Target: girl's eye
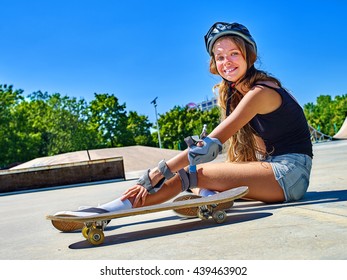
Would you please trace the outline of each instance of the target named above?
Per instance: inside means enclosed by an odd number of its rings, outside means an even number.
[[[223,61],[224,59],[224,57],[222,56],[217,56],[216,59],[218,61]]]

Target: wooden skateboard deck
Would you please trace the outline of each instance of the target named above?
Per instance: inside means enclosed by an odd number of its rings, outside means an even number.
[[[214,208],[219,204],[237,199],[242,197],[248,193],[248,187],[239,187],[227,191],[221,192],[211,196],[188,200],[165,203],[118,211],[84,217],[62,216],[56,216],[50,215],[46,216],[47,219],[53,221],[85,223],[85,225],[82,231],[83,236],[93,245],[99,245],[103,243],[104,237],[103,230],[109,220],[124,217],[146,214],[163,211],[180,209],[193,207],[197,207],[198,211],[197,215],[202,219],[206,219],[211,216],[212,216],[217,223],[221,223],[225,221],[226,215],[225,211],[218,210],[214,212]]]

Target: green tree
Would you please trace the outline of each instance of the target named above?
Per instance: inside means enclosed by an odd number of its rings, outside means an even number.
[[[218,124],[220,119],[219,113],[219,109],[216,107],[209,111],[201,111],[197,109],[190,109],[187,107],[176,106],[165,114],[160,115],[158,122],[160,127],[160,133],[162,144],[164,148],[175,149],[184,149],[187,147],[184,141],[184,137],[195,135],[200,135],[204,124],[206,124],[209,132],[213,130]],[[153,133],[153,138],[157,141],[156,133]]]
[[[115,147],[126,146],[134,144],[134,141],[130,131],[127,130],[127,115],[125,110],[126,106],[125,103],[119,105],[118,98],[113,95],[107,94],[95,94],[95,99],[91,101],[89,107],[90,113],[89,124],[91,129],[97,131],[98,135],[98,142],[100,148],[105,147]]]
[[[86,149],[95,144],[96,134],[89,130],[87,121],[88,115],[87,106],[86,102],[82,99],[71,98],[66,96],[62,96],[58,93],[50,95],[46,92],[37,91],[28,96],[28,100],[23,101],[17,106],[14,118],[15,122],[18,141],[15,147],[19,147],[22,142],[21,150],[23,155],[20,157],[26,160],[40,156],[54,155],[67,152]]]
[[[13,119],[14,112],[16,107],[24,98],[22,95],[24,90],[14,90],[12,85],[9,86],[0,84],[0,167],[3,167],[11,163],[18,161],[15,156],[17,152],[13,143],[16,142],[16,134],[15,125]]]
[[[337,96],[333,99],[330,95],[321,95],[317,97],[316,104],[310,103],[304,105],[304,112],[309,124],[316,129],[319,129],[322,133],[333,136],[336,132],[336,128],[342,127],[341,126],[346,117],[347,111],[347,94],[341,96]]]
[[[52,109],[52,118],[50,124],[55,124],[49,130],[53,136],[49,144],[49,154],[55,154],[65,152],[83,150],[93,148],[94,145],[97,138],[97,133],[88,127],[88,105],[84,99],[71,98],[67,96],[62,96],[57,93],[51,96],[47,101],[47,105]]]
[[[150,129],[152,127],[152,123],[150,123],[147,116],[142,115],[138,115],[138,113],[134,111],[130,111],[128,115],[127,129],[132,135],[133,140],[135,145],[152,146],[154,145]]]

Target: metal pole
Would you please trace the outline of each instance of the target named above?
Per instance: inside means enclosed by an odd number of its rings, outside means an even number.
[[[154,105],[155,111],[156,123],[158,135],[159,148],[162,148],[161,143],[160,133],[160,129],[158,121],[157,106],[157,105],[156,101],[158,97],[157,97],[150,103]]]

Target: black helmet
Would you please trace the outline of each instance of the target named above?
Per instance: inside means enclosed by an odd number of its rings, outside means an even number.
[[[239,36],[252,45],[256,53],[257,51],[257,47],[255,42],[249,31],[246,27],[241,24],[237,23],[216,22],[209,30],[205,36],[204,36],[206,48],[209,54],[212,56],[212,49],[213,45],[217,39],[223,36],[230,35],[235,35]]]

